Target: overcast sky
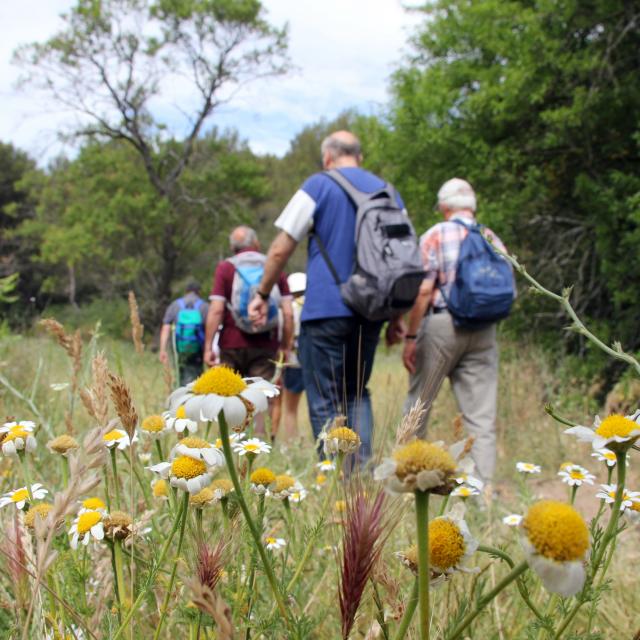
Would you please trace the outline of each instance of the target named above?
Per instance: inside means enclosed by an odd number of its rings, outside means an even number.
[[[347,108],[355,107],[365,113],[376,113],[387,99],[388,78],[406,50],[407,39],[420,19],[418,15],[404,10],[400,0],[264,0],[270,21],[277,26],[289,22],[290,57],[296,68],[287,76],[253,83],[215,113],[208,123],[220,128],[235,127],[257,153],[271,152],[280,155],[286,151],[293,136],[305,126],[324,118],[331,119]],[[74,4],[71,0],[0,0],[0,140],[20,146],[42,162],[60,152],[73,152],[57,139],[56,130],[70,122],[70,115],[60,111],[41,97],[14,88],[18,70],[11,63],[12,52],[19,44],[43,40],[55,33],[61,25],[58,15]]]

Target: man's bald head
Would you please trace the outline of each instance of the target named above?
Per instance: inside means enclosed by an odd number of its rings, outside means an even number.
[[[254,229],[245,225],[242,225],[234,228],[229,237],[229,241],[231,250],[236,253],[243,249],[252,249],[258,251],[260,247],[257,235]]]
[[[359,166],[362,161],[361,145],[357,137],[349,131],[338,131],[331,134],[322,142],[321,149],[323,165],[326,169],[344,166]]]

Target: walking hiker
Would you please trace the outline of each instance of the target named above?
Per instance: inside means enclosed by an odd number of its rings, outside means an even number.
[[[212,348],[213,337],[220,326],[219,345],[220,352],[219,357],[220,364],[229,366],[245,377],[258,376],[269,380],[273,378],[279,350],[283,352],[285,360],[293,329],[293,320],[290,295],[285,275],[281,275],[267,291],[265,304],[268,310],[268,318],[261,327],[256,328],[248,315],[248,306],[262,278],[267,257],[260,252],[260,246],[256,233],[252,228],[243,225],[233,229],[229,239],[232,256],[220,262],[216,267],[213,286],[210,297],[211,302],[206,322],[206,332],[204,354],[205,361],[210,367],[216,363]],[[282,312],[282,340],[278,342],[278,307]],[[256,422],[257,430],[262,431],[264,427]]]
[[[346,414],[349,426],[359,433],[362,443],[359,453],[361,461],[371,456],[373,418],[368,386],[382,324],[388,319],[387,343],[401,340],[402,322],[399,316],[413,304],[423,273],[416,240],[400,196],[380,178],[361,168],[362,156],[359,140],[351,132],[339,131],[328,136],[321,145],[322,163],[326,171],[312,175],[294,195],[274,224],[281,230],[270,247],[263,277],[250,308],[251,316],[258,325],[266,321],[268,293],[300,241],[309,236],[305,302],[301,316],[299,353],[313,434],[318,437],[324,425],[338,415]],[[360,230],[367,231],[366,241],[361,241]]]
[[[165,364],[169,362],[168,346],[171,340],[171,326],[175,327],[175,354],[179,375],[179,385],[183,386],[194,380],[202,373],[203,363],[203,351],[205,332],[204,327],[208,310],[208,304],[199,297],[200,287],[198,283],[192,282],[187,285],[184,296],[175,300],[167,307],[163,319],[163,323],[160,335],[160,345],[159,358],[161,362]]]
[[[405,413],[430,390],[437,392],[444,378],[448,376],[466,428],[474,438],[471,454],[479,473],[485,481],[490,481],[494,473],[496,458],[496,432],[495,428],[498,372],[498,354],[496,338],[496,322],[507,315],[515,294],[512,271],[509,263],[493,251],[490,244],[481,235],[475,218],[476,197],[470,183],[454,177],[443,184],[438,193],[438,208],[445,219],[426,231],[419,241],[426,275],[414,306],[410,312],[403,354],[403,363],[409,374],[409,391],[405,406]],[[482,231],[494,246],[503,251],[504,246],[496,234],[486,227]],[[427,413],[419,436],[426,436]]]

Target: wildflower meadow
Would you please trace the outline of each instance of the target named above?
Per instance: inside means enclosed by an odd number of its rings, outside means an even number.
[[[418,404],[403,418],[399,407],[407,385],[394,350],[379,355],[371,386],[376,411],[375,458],[361,469],[354,464],[360,444],[357,432],[340,417],[327,424],[319,442],[312,442],[305,417],[300,422],[300,439],[289,443],[270,433],[256,434],[253,419],[280,393],[277,384],[258,378],[244,379],[227,367],[213,367],[187,387],[174,389],[172,371],[146,352],[135,300],[131,297],[133,345],[103,338],[98,324],[90,334],[70,333],[54,319],[45,320],[37,337],[6,337],[0,345],[3,424],[0,428],[1,457],[0,630],[3,638],[187,638],[194,640],[237,638],[484,638],[631,638],[639,629],[635,599],[640,507],[640,480],[637,469],[640,423],[637,413],[593,416],[583,389],[572,382],[570,372],[553,369],[536,347],[506,343],[502,350],[498,480],[489,488],[476,477],[468,454],[473,441],[466,436],[450,395],[445,389],[433,405],[428,441],[415,438],[415,430],[425,406]],[[605,346],[581,323],[564,293],[556,297],[585,337],[637,370],[640,365],[618,346]],[[547,292],[511,257],[520,273],[547,296]]]

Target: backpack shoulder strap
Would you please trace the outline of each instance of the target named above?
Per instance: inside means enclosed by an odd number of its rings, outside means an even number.
[[[340,186],[356,207],[358,208],[369,199],[370,195],[361,191],[351,184],[351,182],[346,178],[336,169],[326,170],[325,174]]]
[[[180,298],[176,301],[177,303],[180,310],[181,310],[185,309],[186,305],[184,298]]]

